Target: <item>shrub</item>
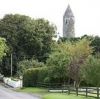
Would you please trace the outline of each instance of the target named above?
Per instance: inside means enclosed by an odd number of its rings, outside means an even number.
[[[47,67],[43,67],[39,69],[38,76],[38,82],[45,83],[45,79],[47,78],[48,74],[48,68]]]
[[[33,86],[37,86],[37,85],[39,82],[44,83],[44,81],[47,75],[47,67],[41,67],[37,68],[34,68],[26,70],[23,77],[23,84],[26,88],[28,86],[29,87]]]
[[[97,87],[100,86],[100,58],[95,58],[94,56],[90,56],[87,60],[83,67],[82,71],[83,77],[86,81],[88,85],[89,85],[89,84]]]
[[[40,62],[38,62],[38,60],[31,59],[29,60],[24,60],[19,62],[18,65],[18,69],[17,74],[19,75],[23,75],[24,71],[28,69],[34,68],[43,67],[44,65],[44,63]]]

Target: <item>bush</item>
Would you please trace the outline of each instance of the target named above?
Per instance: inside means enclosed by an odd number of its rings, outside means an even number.
[[[44,81],[47,75],[47,67],[40,67],[38,68],[34,68],[26,70],[23,77],[23,86],[26,87],[37,86],[37,85],[39,82],[44,83]]]
[[[82,69],[82,72],[84,80],[86,81],[88,85],[92,85],[97,87],[100,86],[100,58],[95,58],[94,56],[90,56],[87,60]]]
[[[48,74],[48,68],[47,67],[43,67],[39,69],[38,76],[38,82],[45,83],[46,82],[45,79],[47,78]]]
[[[19,75],[23,75],[24,71],[28,69],[34,68],[43,67],[44,65],[44,63],[40,62],[38,62],[38,60],[31,59],[29,60],[24,60],[19,62],[18,65],[18,69],[17,74]]]

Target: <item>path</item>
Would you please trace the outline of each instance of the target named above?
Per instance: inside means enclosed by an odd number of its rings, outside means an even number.
[[[13,91],[8,88],[3,87],[5,86],[0,85],[0,99],[40,99],[40,98],[33,95],[32,95],[25,93],[17,92]]]

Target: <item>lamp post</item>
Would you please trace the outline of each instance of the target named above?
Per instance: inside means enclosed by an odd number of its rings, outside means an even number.
[[[12,52],[11,54],[11,78],[12,76]]]
[[[20,88],[24,87],[23,86],[23,76],[20,76]]]

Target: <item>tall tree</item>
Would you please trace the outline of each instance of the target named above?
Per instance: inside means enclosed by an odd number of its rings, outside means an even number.
[[[99,54],[100,52],[100,37],[99,36],[95,36],[93,39],[93,42],[92,40],[91,46],[95,47],[94,48],[93,54]]]
[[[26,58],[31,59],[33,57],[39,60],[40,61],[45,61],[47,59],[48,55],[49,54],[51,50],[52,38],[56,31],[56,30],[55,26],[49,23],[49,21],[42,19],[36,19],[36,20],[24,15],[20,15],[16,14],[15,15],[9,14],[5,16],[4,17],[4,18],[0,20],[0,36],[1,36],[7,39],[7,42],[10,48],[10,54],[9,52],[8,57],[5,58],[3,62],[6,65],[4,66],[8,66],[10,65],[9,63],[10,57],[9,59],[11,52],[13,55],[13,67],[14,73],[16,72],[17,68],[16,66],[17,62]],[[9,62],[5,62],[6,59]]]
[[[63,48],[62,47],[62,51],[58,52],[60,51],[53,52],[50,56],[47,61],[47,64],[46,64],[48,68],[48,80],[52,83],[65,83],[67,81],[68,75],[68,68],[67,70],[68,66],[68,65],[70,61],[69,62],[69,57],[67,53],[65,53]]]
[[[6,40],[5,39],[0,37],[0,62],[4,56],[5,56],[7,51],[8,51],[8,46],[7,48]]]
[[[6,45],[6,40],[5,39],[0,37],[0,63],[1,63],[4,56],[6,56],[6,54],[8,50],[7,43]],[[2,74],[2,66],[0,66],[0,71]]]
[[[75,42],[68,42],[64,43],[60,42],[60,43],[55,45],[53,49],[54,50],[53,53],[52,53],[47,61],[47,64],[49,68],[50,72],[51,73],[49,73],[52,78],[57,78],[58,80],[60,79],[61,81],[59,82],[64,82],[64,79],[66,79],[66,77],[70,77],[68,78],[74,81],[75,81],[75,87],[79,87],[78,86],[81,80],[81,67],[83,63],[84,65],[84,63],[88,57],[92,52],[92,48],[90,46],[91,41],[89,41],[86,39],[81,39],[83,40],[79,40]]]
[[[82,79],[80,78],[82,78],[81,75],[81,67],[85,62],[89,55],[91,55],[92,51],[92,47],[90,47],[91,41],[88,41],[87,39],[83,39],[81,40],[69,47],[70,57],[71,61],[69,67],[69,77],[75,81],[75,87],[78,87]]]
[[[94,56],[90,56],[86,61],[84,65],[83,64],[82,73],[84,79],[87,83],[88,84],[92,84],[90,85],[99,87],[100,85],[100,58],[95,58]]]
[[[58,47],[56,45],[55,48],[56,46],[55,50],[57,53],[56,55],[53,55],[53,59],[51,56],[52,61],[51,62],[53,65],[54,63],[57,68],[60,68],[60,65],[63,67],[66,62],[66,66],[65,64],[66,68],[67,72],[66,72],[69,78],[69,82],[70,84],[70,79],[74,81],[75,81],[75,87],[79,87],[78,86],[80,83],[82,79],[80,78],[82,78],[81,75],[81,67],[83,63],[84,65],[84,63],[88,57],[92,52],[92,47],[90,47],[91,41],[90,41],[87,39],[83,38],[83,39],[78,40],[74,42],[70,41],[64,42],[66,43],[59,42]],[[63,71],[62,68],[61,70]],[[54,57],[55,56],[55,59]],[[59,65],[56,65],[57,64]]]

